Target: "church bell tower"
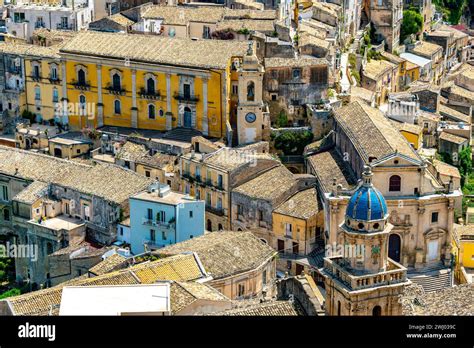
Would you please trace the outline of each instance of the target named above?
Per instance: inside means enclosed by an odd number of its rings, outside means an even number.
[[[253,42],[251,41],[248,49],[238,70],[238,94],[237,117],[237,132],[239,145],[247,144],[263,140],[266,138],[270,128],[267,118],[264,114],[263,91],[262,93],[264,69],[257,58]]]

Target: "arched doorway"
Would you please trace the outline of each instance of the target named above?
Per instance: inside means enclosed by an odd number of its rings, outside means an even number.
[[[391,234],[389,237],[389,247],[388,254],[389,258],[396,262],[400,262],[400,257],[401,239],[399,235],[397,234]]]
[[[184,110],[184,127],[187,128],[191,128],[192,126],[192,115],[191,110],[189,107],[185,107]]]
[[[218,226],[218,230],[221,231],[223,230],[223,228],[222,224],[219,223]]]
[[[62,158],[62,150],[59,148],[55,148],[54,151],[54,156],[60,158]]]
[[[212,231],[212,223],[210,219],[208,219],[207,222],[207,229],[208,231]]]
[[[381,307],[377,305],[377,306],[374,307],[372,311],[372,315],[375,316],[381,316],[382,312],[382,311]]]

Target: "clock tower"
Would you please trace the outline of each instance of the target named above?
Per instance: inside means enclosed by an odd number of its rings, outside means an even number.
[[[238,95],[237,118],[237,125],[238,145],[247,144],[267,139],[270,129],[269,124],[268,113],[264,112],[263,93],[262,93],[264,69],[257,58],[253,42],[251,41],[248,49],[238,70]]]

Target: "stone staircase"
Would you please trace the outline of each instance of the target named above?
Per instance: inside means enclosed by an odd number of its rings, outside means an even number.
[[[440,263],[440,264],[431,265],[419,270],[412,269],[408,269],[407,277],[414,283],[422,286],[425,292],[431,292],[441,290],[453,286],[453,280],[452,273],[451,269],[446,267]]]
[[[192,137],[196,136],[200,136],[203,134],[199,131],[194,129],[179,127],[181,128],[176,128],[169,131],[163,136],[164,139],[176,141],[187,142],[191,142]]]

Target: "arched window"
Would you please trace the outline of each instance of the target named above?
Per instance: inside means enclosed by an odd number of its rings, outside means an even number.
[[[392,192],[397,192],[401,191],[401,177],[397,175],[394,175],[390,177],[389,182],[389,191]]]
[[[114,103],[114,113],[116,114],[120,114],[121,112],[121,104],[119,100],[115,100]]]
[[[147,81],[147,90],[148,94],[155,94],[155,82],[152,78],[148,78]]]
[[[83,69],[79,69],[77,73],[78,84],[80,85],[84,85],[86,84],[86,80],[85,71]]]
[[[149,119],[153,119],[154,120],[156,115],[155,114],[155,106],[152,104],[151,103],[148,107],[148,115]]]
[[[223,230],[223,228],[222,224],[219,223],[218,226],[218,230],[221,231]]]
[[[255,85],[253,81],[250,81],[247,85],[247,101],[254,101],[255,99]]]
[[[119,90],[121,89],[121,80],[119,74],[115,73],[112,78],[113,80],[113,89],[118,91]]]

